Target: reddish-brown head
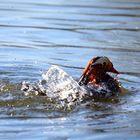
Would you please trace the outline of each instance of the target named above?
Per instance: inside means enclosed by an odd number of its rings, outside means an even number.
[[[90,83],[96,83],[97,80],[102,80],[104,77],[106,73],[107,72],[111,72],[115,74],[119,74],[119,73],[113,66],[112,62],[106,57],[96,57],[94,58],[88,62],[87,66],[85,68],[79,81],[80,84],[84,79],[84,82],[85,84]]]
[[[92,60],[96,59],[95,60],[92,64],[93,69],[96,65],[101,65],[103,70],[106,72],[111,72],[115,74],[119,74],[119,72],[114,68],[112,62],[108,59],[110,58],[108,58],[104,56],[105,57],[95,57],[98,59],[93,58],[95,59]]]

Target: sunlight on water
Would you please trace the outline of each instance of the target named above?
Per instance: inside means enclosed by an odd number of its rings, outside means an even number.
[[[132,139],[139,140],[140,125],[139,121],[140,109],[140,56],[140,4],[139,0],[83,0],[70,0],[72,1],[61,0],[41,1],[29,0],[20,1],[16,0],[0,0],[0,7],[0,88],[0,139],[46,139],[91,139]],[[51,100],[45,96],[27,96],[20,90],[23,81],[29,81],[36,84],[41,79],[41,75],[53,65],[58,65],[71,76],[76,80],[79,78],[88,60],[96,56],[108,56],[112,61],[117,70],[121,73],[118,78],[123,87],[121,96],[115,98],[111,100],[97,101],[92,100],[81,103],[70,109],[62,108],[53,100]]]

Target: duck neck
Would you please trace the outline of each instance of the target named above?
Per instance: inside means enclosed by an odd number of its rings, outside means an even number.
[[[104,81],[105,77],[105,73],[99,73],[101,74],[96,74],[95,78],[96,80],[96,84],[98,84],[103,81]]]
[[[101,70],[97,70],[93,69],[95,70],[90,71],[90,73],[88,73],[89,77],[88,82],[89,80],[89,83],[95,84],[99,84],[101,82],[105,79],[106,72]]]

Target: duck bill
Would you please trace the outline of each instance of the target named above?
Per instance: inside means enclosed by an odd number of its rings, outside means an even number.
[[[111,72],[115,74],[119,74],[119,73],[113,66],[110,72]]]

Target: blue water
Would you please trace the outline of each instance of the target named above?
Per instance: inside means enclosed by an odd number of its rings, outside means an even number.
[[[140,123],[139,119],[140,113],[140,31],[140,0],[94,0],[54,0],[48,1],[42,0],[38,1],[34,0],[0,0],[0,139],[14,139],[51,140],[55,139],[70,140],[91,140],[95,139],[99,140],[112,139],[116,140],[121,139],[136,140],[140,140]],[[25,80],[35,82],[41,79],[41,74],[49,68],[53,64],[59,65],[74,78],[78,79],[88,60],[96,56],[106,56],[111,59],[116,69],[120,72],[119,79],[125,89],[124,94],[113,101],[109,102],[92,102],[84,103],[75,107],[74,109],[65,111],[55,107],[55,103],[48,101],[47,97],[38,96],[34,97],[25,96],[20,90],[21,82]]]

